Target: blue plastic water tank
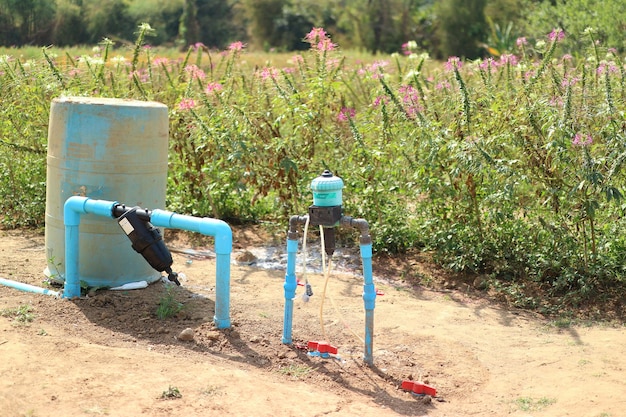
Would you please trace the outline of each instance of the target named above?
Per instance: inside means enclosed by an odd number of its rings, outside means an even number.
[[[48,136],[45,244],[48,262],[45,274],[58,282],[64,281],[65,233],[63,219],[63,205],[70,196],[78,195],[96,199],[102,199],[150,209],[165,207],[168,147],[168,107],[161,103],[107,98],[65,97],[52,100]],[[80,279],[89,285],[111,287],[142,280],[152,282],[160,278],[160,273],[152,269],[142,256],[133,250],[129,240],[114,219],[88,214],[81,217],[80,232]]]

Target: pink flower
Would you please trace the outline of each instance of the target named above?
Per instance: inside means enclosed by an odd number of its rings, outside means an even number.
[[[559,41],[565,38],[565,34],[562,29],[558,28],[556,28],[552,30],[548,36],[549,40],[552,41]]]
[[[438,90],[446,89],[446,90],[451,88],[451,84],[447,81],[443,81],[435,85],[435,89]]]
[[[179,109],[182,110],[190,110],[196,107],[196,101],[190,98],[183,98],[179,104]]]
[[[614,62],[601,62],[597,69],[597,75],[601,75],[605,73],[614,73],[618,72],[618,67],[616,66]]]
[[[502,54],[500,58],[500,62],[505,65],[508,64],[511,66],[516,66],[518,63],[517,57],[515,55],[509,54]]]
[[[402,101],[406,106],[405,108],[408,116],[412,118],[424,109],[419,102],[419,93],[417,89],[410,85],[404,85],[399,87],[399,92],[402,96]]]
[[[228,48],[231,51],[238,52],[242,51],[245,47],[246,46],[243,42],[239,41],[238,41],[231,43]]]
[[[313,45],[312,45],[313,49],[316,49],[320,51],[330,51],[334,50],[337,46],[336,44],[332,43],[330,39],[326,38],[317,43],[316,47],[313,47]]]
[[[158,57],[153,60],[153,64],[157,66],[166,65],[169,63],[169,59],[164,57]]]
[[[461,62],[459,57],[454,56],[450,56],[447,61],[445,65],[444,63],[444,68],[448,71],[454,71],[454,69],[460,69],[462,65],[462,62]]]
[[[209,82],[206,87],[205,89],[205,93],[207,94],[211,94],[215,92],[221,91],[223,88],[223,87],[220,83],[214,82]]]
[[[560,96],[554,96],[549,100],[549,104],[554,107],[562,107],[563,105],[563,98]]]
[[[384,96],[377,96],[374,101],[373,104],[374,107],[377,107],[382,104],[387,104],[389,101],[388,97]]]
[[[191,79],[197,79],[204,80],[206,76],[206,74],[198,67],[194,64],[193,64],[186,66],[184,70],[189,75]]]
[[[344,122],[354,118],[355,114],[356,114],[355,110],[356,109],[343,107],[339,113],[337,117],[338,120]]]
[[[409,45],[408,42],[401,44],[401,49],[404,55],[411,55],[412,52],[411,51],[408,46]]]
[[[567,74],[563,79],[561,84],[563,87],[572,86],[576,84],[581,79],[578,77],[574,77],[569,74]]]
[[[584,135],[581,133],[576,133],[572,141],[572,146],[586,147],[592,144],[593,140],[591,134],[588,134]]]
[[[314,28],[305,36],[305,40],[309,43],[313,44],[317,44],[323,40],[328,39],[327,34],[323,28]]]
[[[528,44],[526,37],[518,37],[516,41],[516,45],[521,48],[522,47]]]
[[[265,67],[258,73],[261,78],[261,79],[265,80],[269,78],[274,78],[278,75],[278,70],[275,68],[269,67]]]
[[[382,69],[389,65],[389,61],[383,60],[378,60],[380,61],[376,61],[369,66],[369,70],[372,72],[376,72],[380,69]]]
[[[479,67],[480,69],[484,70],[488,70],[497,68],[499,64],[491,57],[487,59],[480,62]]]

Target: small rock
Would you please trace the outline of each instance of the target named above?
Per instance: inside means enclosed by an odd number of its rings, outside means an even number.
[[[206,333],[206,336],[208,340],[218,340],[220,337],[220,332],[216,331],[210,331]]]
[[[450,289],[448,290],[455,289],[456,289],[456,284],[452,282],[446,281],[445,281],[443,285],[445,289]]]
[[[257,257],[249,251],[245,251],[243,252],[237,256],[236,261],[240,263],[251,264],[255,263],[257,261]]]
[[[190,328],[186,328],[178,335],[177,339],[183,341],[192,341],[194,338],[194,330]]]
[[[261,340],[262,339],[258,336],[254,336],[250,337],[249,341],[252,343],[259,343]]]
[[[479,276],[474,279],[473,284],[474,288],[478,289],[479,290],[485,290],[488,288],[488,284],[487,280],[482,277]]]

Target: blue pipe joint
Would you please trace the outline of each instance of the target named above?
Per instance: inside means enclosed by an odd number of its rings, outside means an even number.
[[[366,284],[365,283],[363,292],[364,308],[367,310],[374,310],[375,306],[376,294],[375,286],[372,284]]]
[[[215,252],[218,254],[230,254],[232,251],[232,231],[226,222],[218,219],[208,218],[201,218],[185,215],[177,214],[166,210],[154,209],[151,214],[151,223],[157,226],[180,229],[197,232],[204,235],[213,236],[215,239]]]
[[[297,251],[298,247],[298,240],[288,240],[287,243],[288,260],[287,271],[285,279],[284,287],[285,293],[285,299],[290,300],[294,298],[296,293],[297,285],[297,281],[295,273],[295,255]]]
[[[364,306],[366,310],[372,310],[375,308],[376,292],[375,286],[373,282],[372,263],[371,265],[372,255],[372,247],[371,243],[366,245],[360,245],[361,257],[362,257],[364,281],[363,294]]]

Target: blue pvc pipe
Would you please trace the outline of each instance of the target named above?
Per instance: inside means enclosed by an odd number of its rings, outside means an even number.
[[[230,307],[230,257],[232,250],[232,231],[226,223],[220,220],[182,215],[167,211],[156,209],[151,212],[150,221],[154,226],[180,229],[197,232],[215,237],[216,267],[216,289],[215,312],[214,320],[217,328],[229,328],[231,324],[229,315]],[[80,215],[89,213],[104,216],[112,217],[114,206],[118,203],[104,200],[93,200],[86,197],[72,196],[66,200],[64,207],[65,241],[65,283],[64,298],[80,297],[79,256],[79,233]]]
[[[371,366],[373,363],[373,345],[374,313],[376,294],[375,286],[373,282],[372,261],[372,244],[360,244],[360,252],[362,261],[364,281],[363,292],[363,296],[365,311],[365,316],[364,361]],[[287,239],[287,267],[284,285],[285,302],[283,334],[282,343],[287,344],[292,343],[293,307],[293,299],[295,296],[297,285],[295,270],[296,264],[296,255],[298,247],[298,241],[295,239]]]
[[[50,290],[46,288],[35,286],[28,284],[6,279],[4,278],[0,278],[0,285],[2,285],[23,291],[47,295],[58,297],[60,296],[60,292]]]
[[[297,287],[297,283],[295,271],[296,265],[296,255],[298,247],[298,241],[294,239],[287,239],[287,267],[284,286],[285,301],[284,322],[282,344],[288,344],[292,342],[293,303]]]
[[[365,337],[364,360],[367,364],[373,365],[373,341],[374,313],[376,294],[375,286],[373,282],[372,263],[372,244],[360,244],[360,249],[362,260],[364,280],[363,295],[364,305],[366,313],[365,320]]]
[[[65,201],[64,208],[65,246],[65,282],[63,296],[65,298],[75,298],[80,297],[80,288],[79,265],[80,254],[79,235],[80,216],[89,213],[111,217],[116,202],[101,200],[93,200],[86,197],[78,196],[72,196]]]
[[[174,228],[197,232],[214,237],[215,242],[216,262],[216,289],[215,312],[214,321],[217,328],[229,328],[231,324],[229,315],[230,305],[230,257],[232,250],[232,231],[228,224],[220,220],[209,218],[199,218],[186,215],[182,215],[167,211],[157,209],[152,211],[150,218],[153,225],[160,227]]]

